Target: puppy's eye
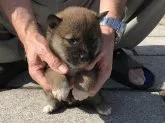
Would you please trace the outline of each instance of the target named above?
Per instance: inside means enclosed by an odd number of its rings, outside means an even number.
[[[70,38],[72,39],[67,39],[70,43],[74,44],[74,45],[78,43],[78,40],[74,38]]]

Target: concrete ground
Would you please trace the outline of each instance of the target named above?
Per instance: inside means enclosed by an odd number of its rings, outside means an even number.
[[[142,43],[138,45],[135,49],[138,55],[133,55],[131,51],[126,51],[131,55],[137,60],[150,69],[155,73],[156,77],[156,82],[154,86],[151,90],[145,91],[130,90],[129,88],[110,80],[106,83],[105,87],[110,89],[102,91],[106,101],[111,105],[112,109],[112,114],[109,116],[100,116],[90,107],[82,106],[70,108],[66,108],[62,109],[56,113],[50,115],[42,113],[42,107],[46,104],[46,100],[43,93],[36,84],[34,84],[29,76],[26,72],[22,74],[11,82],[10,86],[13,86],[13,82],[17,86],[24,84],[23,88],[7,90],[0,90],[0,123],[105,123],[165,123],[165,104],[163,100],[164,99],[163,95],[164,95],[163,89],[165,89],[165,17]]]

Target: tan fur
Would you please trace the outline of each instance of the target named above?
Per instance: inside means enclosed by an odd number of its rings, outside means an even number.
[[[66,58],[67,58],[66,53],[68,48],[72,47],[72,45],[65,39],[72,38],[76,38],[81,39],[81,42],[79,43],[79,47],[84,47],[85,49],[84,42],[84,41],[88,41],[88,43],[94,44],[95,42],[96,46],[93,48],[96,48],[95,55],[97,54],[100,48],[101,42],[101,31],[99,25],[99,19],[98,15],[94,12],[84,8],[78,7],[69,7],[63,11],[56,14],[57,17],[62,18],[62,22],[53,30],[52,29],[48,29],[47,35],[47,39],[50,40],[50,46],[53,52],[57,55],[67,64],[73,68],[82,67],[86,65],[88,63],[80,64],[82,65],[77,64],[76,66],[72,64],[69,63]]]
[[[56,98],[60,101],[66,101],[68,95],[70,90],[69,85],[67,81],[67,77],[66,79],[65,75],[63,75],[53,71],[53,70],[49,68],[49,69],[46,70],[45,75],[52,89],[52,91],[54,98]]]

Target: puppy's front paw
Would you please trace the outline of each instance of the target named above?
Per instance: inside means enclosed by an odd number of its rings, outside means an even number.
[[[95,106],[96,111],[101,115],[110,115],[111,113],[112,107],[111,109],[110,105],[102,102],[102,103],[99,104]]]
[[[47,105],[43,108],[43,112],[46,113],[51,113],[55,110],[55,106],[51,105]]]
[[[89,93],[81,90],[79,90],[75,88],[72,90],[72,94],[75,100],[77,100],[81,101],[88,98],[89,95],[87,94]]]

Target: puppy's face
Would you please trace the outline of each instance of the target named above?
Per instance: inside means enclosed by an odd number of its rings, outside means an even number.
[[[74,68],[80,68],[91,62],[96,56],[99,51],[101,43],[101,32],[99,24],[100,19],[107,13],[102,14],[102,16],[97,15],[96,13],[87,9],[78,7],[70,7],[72,8],[68,8],[61,12],[56,14],[57,15],[50,15],[48,18],[48,22],[49,26],[47,34],[47,38],[49,42],[51,50],[63,61],[71,67]]]

